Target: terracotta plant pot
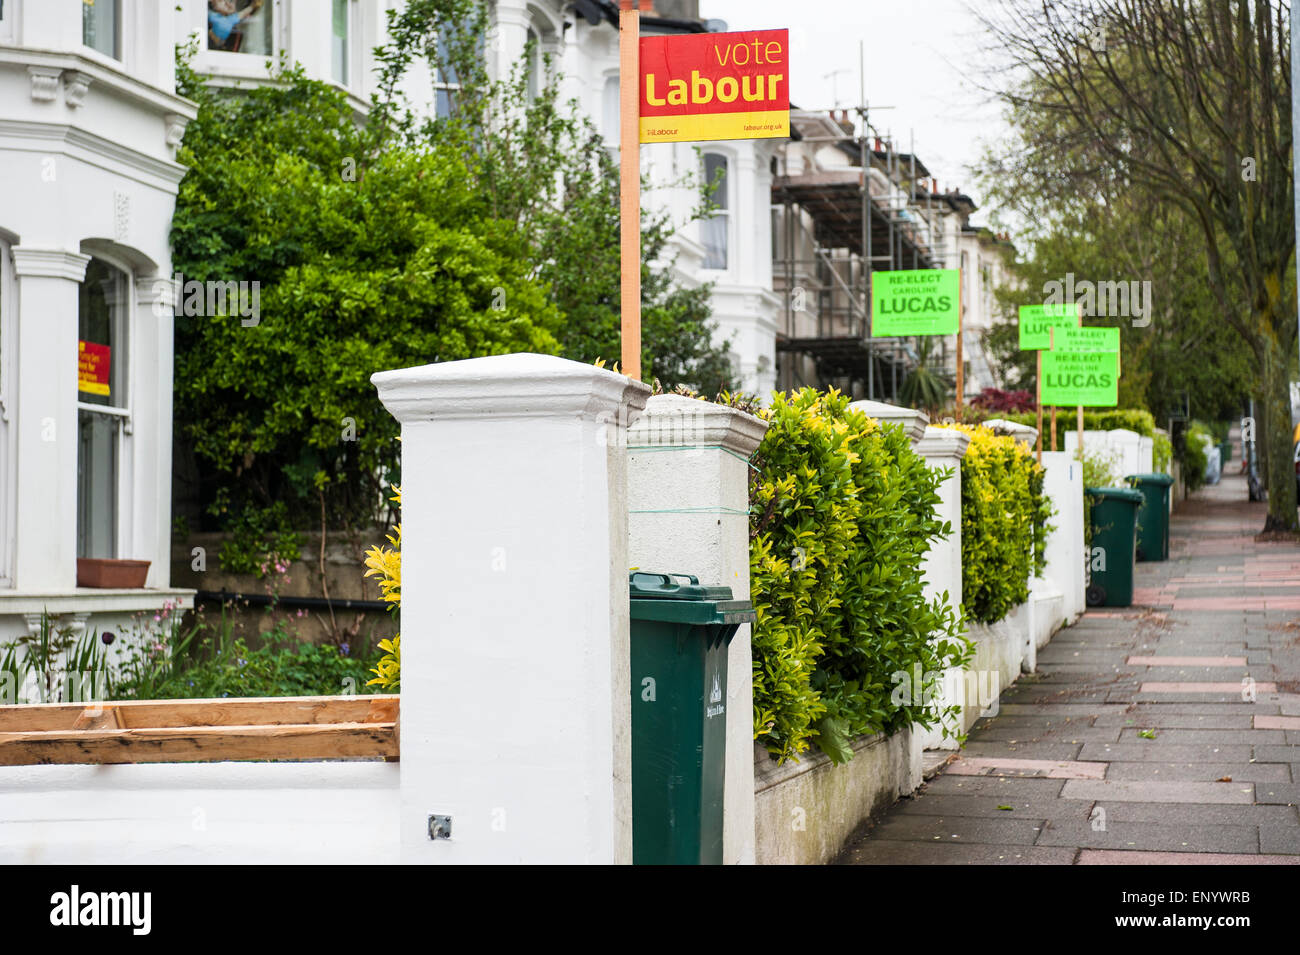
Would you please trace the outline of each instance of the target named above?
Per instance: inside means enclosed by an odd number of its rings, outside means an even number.
[[[119,559],[77,559],[77,586],[88,588],[138,589],[144,588],[150,561]]]

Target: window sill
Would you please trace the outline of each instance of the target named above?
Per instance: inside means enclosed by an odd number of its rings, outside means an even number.
[[[179,588],[142,589],[75,588],[61,591],[28,591],[0,590],[0,615],[38,614],[44,612],[52,614],[129,612],[161,610],[166,603],[177,609],[192,609],[195,590]]]

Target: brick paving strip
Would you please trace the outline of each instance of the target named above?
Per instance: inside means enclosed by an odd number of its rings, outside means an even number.
[[[1004,691],[996,715],[979,720],[964,746],[915,797],[901,799],[844,852],[839,861],[846,864],[1044,864],[1049,865],[1300,864],[1300,595],[1300,548],[1293,544],[1255,542],[1267,505],[1250,503],[1240,475],[1226,475],[1218,486],[1204,489],[1180,507],[1173,520],[1170,561],[1138,564],[1134,608],[1090,610],[1038,653],[1038,670]]]

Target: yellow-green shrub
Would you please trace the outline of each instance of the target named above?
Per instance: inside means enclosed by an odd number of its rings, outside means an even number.
[[[790,758],[815,744],[838,763],[852,757],[850,742],[856,736],[912,724],[933,725],[950,715],[925,704],[936,674],[969,658],[970,648],[944,598],[925,599],[920,565],[931,541],[952,531],[934,515],[943,473],[930,470],[897,426],[885,426],[848,407],[848,398],[806,389],[792,396],[777,394],[765,413],[771,423],[754,461],[759,470],[751,495],[751,595],[759,615],[753,631],[755,736],[778,759]],[[894,674],[919,669],[924,681],[908,698],[917,702],[893,702]]]
[[[971,440],[961,465],[963,610],[973,620],[992,623],[998,620],[1027,599],[1030,576],[1041,573],[1045,566],[1045,548],[1051,504],[1043,495],[1043,469],[1038,465],[1031,450],[1014,439],[977,426],[949,425],[968,434]]]

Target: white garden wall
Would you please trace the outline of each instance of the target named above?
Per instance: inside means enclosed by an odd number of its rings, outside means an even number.
[[[837,767],[822,753],[806,754],[803,759],[778,765],[761,746],[754,746],[756,861],[760,864],[824,864],[835,859],[856,829],[870,818],[917,789],[922,783],[919,738],[907,729],[887,737],[881,734],[861,737],[853,742],[854,758]]]
[[[330,762],[241,762],[83,766],[69,765],[0,767],[0,864],[203,864],[364,863],[393,864],[398,862],[399,763],[370,761]]]

